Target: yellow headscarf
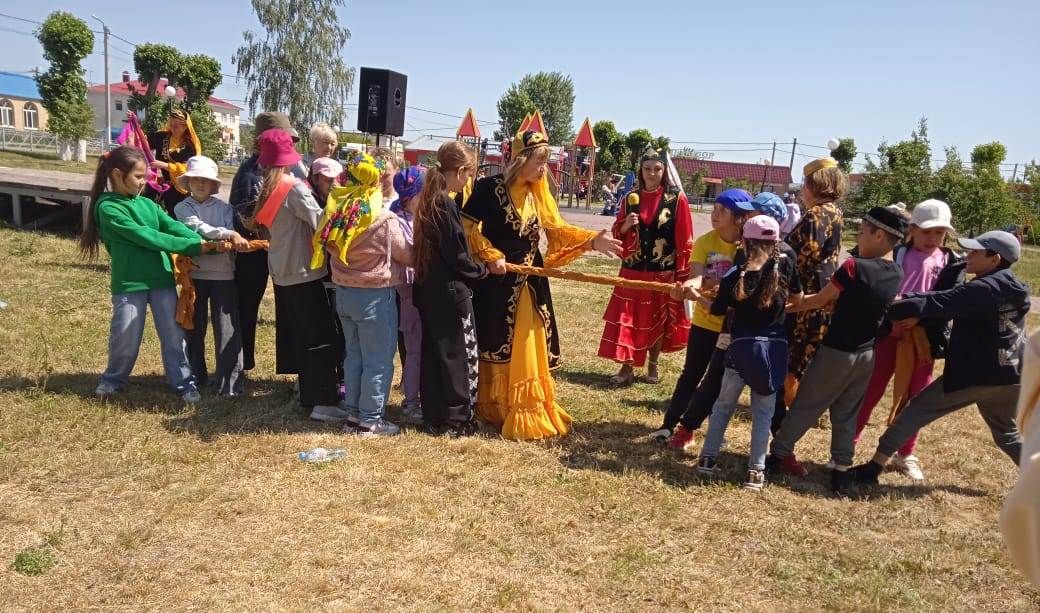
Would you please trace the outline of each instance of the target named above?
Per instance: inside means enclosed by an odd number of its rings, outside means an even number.
[[[172,112],[163,131],[169,132],[170,136],[167,147],[168,152],[183,148],[185,134],[189,138],[195,149],[194,155],[203,155],[200,142],[195,131],[190,115],[184,111],[178,109]],[[168,166],[167,170],[173,187],[182,194],[189,194],[188,190],[181,188],[177,179],[186,171],[186,163],[167,161]],[[172,128],[172,122],[175,118],[185,122],[186,130],[179,136],[175,135]]]
[[[325,253],[328,245],[334,245],[343,264],[347,265],[347,253],[352,242],[380,216],[384,207],[380,182],[384,164],[366,153],[359,153],[346,163],[344,172],[340,176],[341,185],[333,187],[330,191],[325,208],[312,242],[313,251],[311,263],[311,269],[321,269],[325,264]]]

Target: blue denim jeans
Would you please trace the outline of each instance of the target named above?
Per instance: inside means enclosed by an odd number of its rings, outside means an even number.
[[[726,429],[733,414],[741,392],[745,386],[745,382],[734,368],[726,368],[722,379],[720,393],[712,409],[707,432],[701,455],[716,458],[720,450]],[[775,394],[762,395],[751,390],[752,431],[748,467],[752,470],[764,470],[769,441],[771,421],[775,403]]]
[[[137,359],[144,332],[147,305],[151,305],[154,324],[159,338],[166,379],[175,393],[181,394],[194,389],[196,385],[190,369],[186,353],[184,332],[175,319],[177,296],[175,288],[161,289],[112,295],[113,312],[110,331],[107,369],[101,376],[101,381],[117,389],[124,388]]]
[[[338,286],[336,290],[336,308],[342,327],[344,339],[344,383],[346,390],[344,401],[347,410],[357,413],[363,425],[383,418],[394,369],[393,358],[396,350],[398,319],[394,288],[362,288]]]

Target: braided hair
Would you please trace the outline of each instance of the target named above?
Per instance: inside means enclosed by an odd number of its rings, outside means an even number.
[[[780,255],[779,242],[767,240],[744,239],[744,247],[748,261],[762,257],[768,253],[768,260],[761,269],[763,275],[758,284],[760,291],[758,308],[763,309],[768,308],[777,298],[785,304],[788,297],[788,289],[786,281],[780,276]],[[747,262],[740,269],[738,280],[734,287],[734,296],[738,302],[745,300],[750,296],[745,284],[745,274],[747,267]],[[756,290],[752,287],[751,292]]]

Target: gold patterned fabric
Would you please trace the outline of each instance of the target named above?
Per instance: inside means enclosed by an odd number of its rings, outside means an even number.
[[[797,272],[805,294],[817,294],[828,282],[836,269],[841,251],[842,213],[834,203],[824,203],[809,208],[786,240],[797,255]],[[795,379],[800,379],[826,333],[831,317],[830,312],[823,310],[814,310],[799,313],[789,318],[789,374]]]

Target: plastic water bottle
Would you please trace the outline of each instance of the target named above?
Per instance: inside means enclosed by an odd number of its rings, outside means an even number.
[[[346,457],[346,450],[342,449],[328,449],[320,447],[305,451],[298,452],[298,460],[310,463],[322,463],[342,459]]]

